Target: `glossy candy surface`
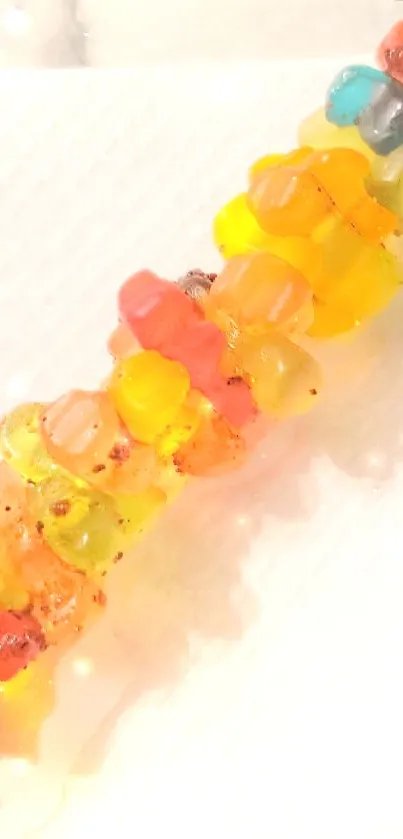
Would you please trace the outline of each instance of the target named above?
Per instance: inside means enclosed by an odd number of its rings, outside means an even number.
[[[120,420],[106,392],[102,391],[90,392],[75,390],[69,392],[51,404],[47,406],[41,417],[41,428],[47,451],[55,461],[76,474],[85,476],[91,473],[95,467],[106,459],[119,433],[120,427]]]
[[[380,244],[368,242],[351,227],[340,221],[331,223],[316,232],[308,270],[315,298],[315,314],[313,323],[308,332],[318,337],[326,337],[339,334],[360,325],[364,320],[375,315],[387,305],[398,291],[401,281],[401,272],[394,257]]]
[[[388,86],[381,85],[377,87],[370,106],[362,112],[357,122],[358,130],[363,141],[378,155],[388,155],[403,144],[403,86],[398,82],[392,81]]]
[[[403,21],[398,21],[391,29],[382,41],[378,48],[376,57],[379,66],[394,79],[403,83]]]
[[[278,419],[306,413],[311,410],[322,389],[322,373],[319,365],[312,356],[282,335],[274,334],[267,338],[253,337],[240,341],[235,353],[239,367],[246,371],[252,380],[252,391],[260,410],[272,417]]]
[[[253,177],[248,192],[248,203],[259,224],[265,232],[275,235],[306,236],[329,215],[332,209],[329,197],[324,190],[318,189],[313,174],[302,165],[292,166],[279,164],[275,166],[267,167]]]
[[[86,482],[109,494],[120,493],[135,493],[152,483],[157,473],[156,455],[152,448],[135,441],[127,429],[122,423],[107,393],[103,391],[92,393],[74,391],[67,394],[52,405],[47,406],[42,415],[40,426],[46,449],[54,458],[57,463]]]
[[[228,259],[235,255],[251,251],[270,250],[270,236],[263,231],[249,207],[247,201],[247,193],[242,193],[229,201],[218,213],[214,219],[213,230],[214,240],[223,257]]]
[[[38,537],[32,541],[31,546],[14,557],[14,567],[22,586],[28,593],[30,613],[40,625],[47,644],[56,644],[72,638],[88,624],[91,619],[96,617],[101,607],[105,605],[106,599],[102,592],[86,575],[63,562],[48,546],[42,537]]]
[[[288,166],[288,155],[278,165],[266,167],[252,179],[248,197],[250,209],[266,232],[274,235],[310,237],[316,228],[330,217],[339,213],[365,237],[379,240],[394,230],[396,226],[396,219],[392,213],[377,203],[367,192],[365,181],[370,171],[370,165],[366,157],[351,149],[335,148],[334,149],[310,151],[306,150],[298,165]],[[279,172],[283,174],[280,191],[276,188],[280,185]],[[276,174],[276,184],[273,190],[272,176]],[[294,194],[298,194],[298,201],[294,202]],[[315,203],[309,203],[311,194]],[[308,199],[305,193],[305,187],[308,191]]]
[[[381,205],[369,195],[366,184],[370,171],[370,165],[365,156],[353,150],[341,149],[332,149],[323,151],[317,151],[305,159],[304,164],[315,178],[320,187],[330,198],[335,209],[331,214],[334,219],[338,214],[360,234],[367,240],[379,241],[384,238],[395,229],[397,220],[394,214]],[[311,230],[311,237],[315,235],[315,230]]]
[[[119,362],[116,366],[108,387],[112,401],[133,437],[141,443],[151,444],[173,423],[178,412],[185,400],[190,388],[190,377],[184,366],[174,361],[166,359],[159,353],[152,350],[146,350]]]
[[[118,527],[116,514],[112,500],[107,496],[86,486],[79,486],[67,475],[56,474],[38,484],[33,502],[37,519],[43,523],[43,537],[55,553],[68,564],[91,574],[99,574],[112,565],[115,552],[115,535]]]
[[[229,260],[214,284],[209,297],[207,312],[212,311],[213,307],[223,310],[236,324],[241,333],[256,332],[263,334],[271,333],[274,328],[286,328],[288,324],[295,324],[295,320],[301,312],[305,312],[312,300],[312,291],[305,277],[288,263],[268,252],[260,251],[252,254],[236,256]]]
[[[276,258],[280,258],[295,292],[304,286],[309,291],[311,310],[302,306],[287,323],[276,322],[277,329],[294,337],[306,331],[313,336],[331,337],[353,329],[385,307],[397,291],[401,281],[401,272],[396,260],[385,250],[383,243],[398,229],[399,219],[393,211],[397,205],[385,207],[376,200],[377,194],[371,187],[373,177],[370,159],[356,150],[340,147],[314,151],[305,147],[285,155],[270,155],[259,160],[251,169],[249,194],[236,197],[217,218],[215,229],[216,240],[227,255],[236,254],[236,259],[230,259],[222,275],[218,277],[204,305],[209,317],[214,319],[226,333],[231,345],[237,342],[237,332],[249,329],[241,310],[243,305],[249,312],[256,295],[257,304],[251,320],[252,331],[262,331],[262,318],[257,316],[257,311],[267,311],[267,297],[258,296],[264,288],[266,296],[272,282],[274,305],[280,313],[285,298],[275,298],[280,287],[274,283]],[[250,271],[250,286],[234,290],[234,302],[222,289],[224,279],[238,263],[241,253],[248,256],[249,265],[273,261],[267,271],[270,281],[259,283],[259,271]],[[309,174],[308,190],[324,198],[324,204],[309,205],[308,216],[305,212],[304,187],[295,203],[293,197],[298,188],[299,173]],[[275,189],[272,180],[273,172],[282,173],[286,179],[282,183],[283,192],[278,191],[279,180],[276,175]],[[384,158],[376,157],[372,165],[374,173]],[[291,267],[295,270],[293,283]],[[291,193],[286,184],[292,184]]]
[[[189,375],[189,385],[202,392],[227,419],[233,425],[242,425],[254,416],[255,407],[249,391],[246,385],[236,391],[229,390],[226,379],[220,374],[220,360],[226,348],[225,337],[217,326],[204,318],[201,308],[186,294],[175,285],[159,278],[150,272],[144,271],[132,276],[122,287],[119,299],[120,313],[123,321],[128,324],[143,347],[148,351],[157,350],[160,356],[154,355],[154,364],[168,369],[167,365],[175,360]],[[149,442],[153,441],[140,436],[132,427],[129,421],[125,420],[135,438]],[[170,416],[165,425],[171,424],[173,420]],[[121,408],[117,407],[124,420]],[[165,374],[161,376],[167,382]]]
[[[2,610],[0,614],[0,682],[10,680],[37,658],[46,647],[45,639],[40,625],[32,615],[23,611],[8,611]]]
[[[205,415],[196,434],[190,441],[179,448],[174,457],[174,462],[179,472],[195,476],[213,476],[229,470],[237,468],[244,462],[246,455],[246,445],[241,435],[234,429],[221,417],[214,412]]]
[[[354,125],[360,115],[371,103],[377,88],[383,84],[386,88],[390,80],[386,74],[371,67],[363,65],[351,65],[346,67],[336,76],[328,90],[326,100],[326,117],[332,123],[341,127]]]
[[[22,478],[36,483],[49,475],[56,469],[56,465],[47,450],[40,433],[41,421],[46,405],[39,403],[27,403],[9,412],[4,418],[0,428],[0,455]]]

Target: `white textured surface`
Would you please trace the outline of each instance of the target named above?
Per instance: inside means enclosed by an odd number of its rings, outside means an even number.
[[[67,66],[83,62],[96,66],[128,66],[150,61],[260,60],[335,56],[342,51],[372,52],[383,34],[403,13],[401,0],[285,0],[146,0],[19,0],[0,0],[0,65]]]
[[[196,839],[401,839],[403,834],[402,761],[403,556],[401,499],[403,495],[402,299],[355,341],[318,349],[327,369],[328,393],[315,416],[285,426],[266,443],[244,474],[196,488],[177,504],[145,542],[133,562],[120,564],[111,582],[111,604],[106,618],[63,663],[58,678],[59,706],[42,733],[41,763],[23,774],[20,764],[0,763],[0,835],[12,839],[83,839],[100,834],[155,839],[163,834]],[[124,73],[1,74],[0,79],[0,223],[1,411],[22,398],[47,398],[72,385],[91,385],[103,375],[108,364],[102,343],[115,320],[115,289],[130,271],[148,264],[171,278],[195,264],[214,269],[219,263],[210,242],[209,223],[217,206],[243,184],[247,165],[259,154],[291,145],[299,118],[317,103],[328,80],[344,59],[330,63],[233,65],[226,68],[156,69]]]

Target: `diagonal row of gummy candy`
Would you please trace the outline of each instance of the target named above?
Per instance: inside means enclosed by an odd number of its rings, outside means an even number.
[[[304,336],[328,338],[353,330],[382,310],[399,290],[402,273],[396,253],[400,234],[403,156],[396,145],[400,130],[394,109],[384,106],[391,119],[381,143],[377,124],[382,96],[396,97],[401,69],[394,52],[401,26],[386,39],[380,51],[383,66],[393,77],[369,68],[347,68],[332,85],[325,107],[300,126],[300,147],[288,153],[265,156],[251,167],[247,190],[228,203],[215,217],[214,236],[226,262],[218,276],[193,270],[174,284],[144,269],[128,279],[118,294],[119,324],[108,342],[114,368],[100,390],[69,392],[51,404],[26,404],[10,412],[0,425],[0,748],[4,749],[11,726],[32,725],[32,701],[27,714],[27,697],[44,660],[64,650],[104,607],[103,578],[189,480],[240,467],[259,437],[260,419],[266,417],[266,430],[278,419],[306,413],[315,405],[322,387],[322,373],[316,359],[300,345]]]

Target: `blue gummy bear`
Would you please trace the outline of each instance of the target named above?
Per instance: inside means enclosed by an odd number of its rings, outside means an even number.
[[[389,85],[390,77],[379,70],[363,65],[352,65],[344,68],[336,77],[328,90],[326,104],[326,117],[328,121],[340,127],[354,125],[361,113],[370,105],[376,87],[380,85]]]

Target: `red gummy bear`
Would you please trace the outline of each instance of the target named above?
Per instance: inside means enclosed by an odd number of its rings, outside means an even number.
[[[132,276],[122,287],[119,294],[119,312],[123,322],[129,327],[143,348],[156,350],[166,358],[180,362],[188,370],[192,386],[202,392],[233,426],[241,426],[255,415],[256,409],[251,393],[246,383],[241,380],[236,388],[228,387],[228,381],[220,372],[220,360],[226,348],[226,338],[216,325],[206,320],[200,308],[177,286],[158,277],[150,271],[140,271]]]
[[[8,611],[0,611],[0,682],[8,681],[15,676],[40,654],[46,647],[46,642],[40,624],[28,612]]]
[[[403,21],[399,21],[392,27],[379,46],[376,55],[378,66],[396,80],[403,83]]]
[[[161,279],[150,271],[144,270],[136,273],[128,279],[120,289],[118,299],[119,312],[123,321],[132,331],[143,348],[161,351],[161,348],[174,342],[178,339],[182,331],[193,320],[197,317],[198,311],[195,303],[174,284]]]

